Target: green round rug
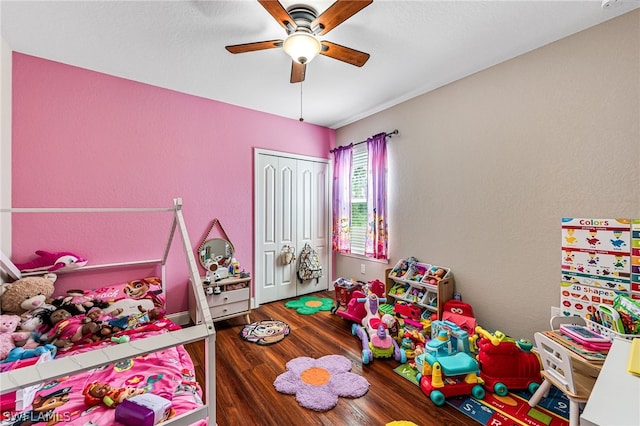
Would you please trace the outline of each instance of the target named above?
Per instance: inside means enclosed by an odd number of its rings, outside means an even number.
[[[333,299],[329,298],[320,298],[312,296],[303,296],[299,299],[289,301],[285,303],[285,307],[289,308],[294,309],[299,313],[305,315],[311,315],[316,313],[320,311],[331,311],[334,303]]]

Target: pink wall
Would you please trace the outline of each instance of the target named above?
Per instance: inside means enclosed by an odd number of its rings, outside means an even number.
[[[252,272],[253,265],[253,149],[262,148],[324,158],[335,144],[335,132],[330,129],[106,75],[14,52],[13,59],[12,207],[171,207],[173,198],[182,197],[187,226],[194,249],[200,244],[212,219],[219,218],[236,248],[236,256],[245,270]],[[166,214],[76,214],[62,215],[15,214],[13,218],[12,260],[17,263],[30,261],[34,250],[73,251],[87,257],[93,264],[158,258],[162,256],[171,218]],[[182,249],[176,238],[168,264],[169,313],[187,310],[187,270]],[[80,286],[88,287],[131,279],[154,271],[141,271],[103,275],[85,273],[60,276],[58,291]]]

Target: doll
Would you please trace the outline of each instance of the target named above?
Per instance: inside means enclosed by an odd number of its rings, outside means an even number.
[[[52,343],[57,347],[62,349],[71,347],[75,343],[87,338],[100,329],[99,325],[92,321],[87,322],[84,315],[78,315],[72,316],[70,312],[63,308],[59,308],[49,314],[48,321],[52,328],[47,332],[46,341]]]
[[[83,290],[68,290],[67,295],[62,301],[61,307],[65,307],[67,305],[71,305],[75,307],[78,311],[84,314],[90,308],[94,306],[94,304],[91,298],[85,295]]]
[[[93,322],[99,326],[99,329],[91,336],[90,340],[94,342],[101,340],[109,340],[113,334],[123,330],[119,327],[115,326],[111,324],[111,321],[117,320],[118,316],[122,311],[122,309],[117,309],[106,314],[100,307],[92,307],[83,320],[83,323],[89,323]]]

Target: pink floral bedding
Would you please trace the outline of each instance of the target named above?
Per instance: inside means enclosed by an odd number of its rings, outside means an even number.
[[[158,352],[141,356],[63,378],[43,383],[37,392],[31,410],[24,412],[26,419],[22,420],[13,413],[3,413],[2,425],[23,425],[37,424],[48,425],[59,424],[83,426],[88,425],[121,425],[114,420],[115,410],[102,404],[92,407],[85,404],[83,390],[94,381],[108,384],[113,388],[130,387],[159,395],[171,401],[170,418],[198,407],[202,405],[202,392],[195,380],[194,366],[190,357],[182,345]],[[166,327],[157,325],[159,331],[149,331],[148,334],[156,334],[177,326],[165,319]],[[77,350],[63,352],[60,356],[72,356],[76,353],[85,352],[91,348],[84,347]],[[142,337],[139,335],[131,335],[132,340]]]
[[[109,408],[103,402],[93,406],[87,404],[83,392],[87,386],[95,382],[106,383],[113,389],[126,388],[140,392],[149,392],[163,397],[171,401],[171,407],[167,414],[168,419],[203,405],[201,388],[196,382],[193,362],[184,347],[180,345],[159,352],[137,357],[62,378],[42,383],[36,393],[32,405],[20,413],[10,410],[3,410],[0,419],[0,426],[50,425],[59,424],[84,426],[101,425],[122,425],[115,421],[115,408]],[[152,321],[145,317],[146,322],[138,322],[132,327],[117,334],[117,336],[125,335],[132,341],[177,329],[181,327],[162,316]],[[129,303],[133,311],[144,298],[153,303],[153,307],[163,309],[163,299],[155,295],[125,293],[122,286],[103,288],[92,294],[101,294],[100,300],[108,300],[109,304],[118,303],[127,305],[127,299],[135,298],[135,303]],[[79,342],[67,350],[59,350],[54,358],[69,357],[81,353],[99,349],[104,346],[117,344],[109,339],[95,342]],[[11,363],[0,365],[1,370],[13,369]],[[123,285],[127,287],[142,280],[137,280]],[[198,424],[206,425],[204,421]]]

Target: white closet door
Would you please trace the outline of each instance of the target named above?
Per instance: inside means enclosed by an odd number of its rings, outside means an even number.
[[[257,204],[255,220],[256,232],[256,249],[254,279],[254,283],[256,287],[257,303],[261,304],[296,296],[296,285],[295,262],[285,265],[281,260],[282,248],[286,245],[296,247],[297,224],[296,205],[296,193],[297,181],[296,176],[297,160],[293,159],[261,154],[258,158],[258,164],[256,168],[256,183],[255,187]]]
[[[328,231],[329,217],[329,188],[328,163],[264,153],[257,153],[255,161],[255,214],[255,265],[253,277],[257,305],[328,289],[330,281],[330,240]],[[300,283],[297,277],[297,260],[287,265],[282,262],[281,254],[284,246],[293,246],[297,257],[307,241],[318,253],[323,267],[323,276],[319,281],[311,280]]]
[[[306,242],[317,251],[323,270],[323,276],[318,280],[308,280],[303,282],[297,281],[297,296],[328,289],[329,277],[329,267],[328,226],[328,164],[302,160],[298,160],[298,214],[297,218],[298,226],[298,253]]]

